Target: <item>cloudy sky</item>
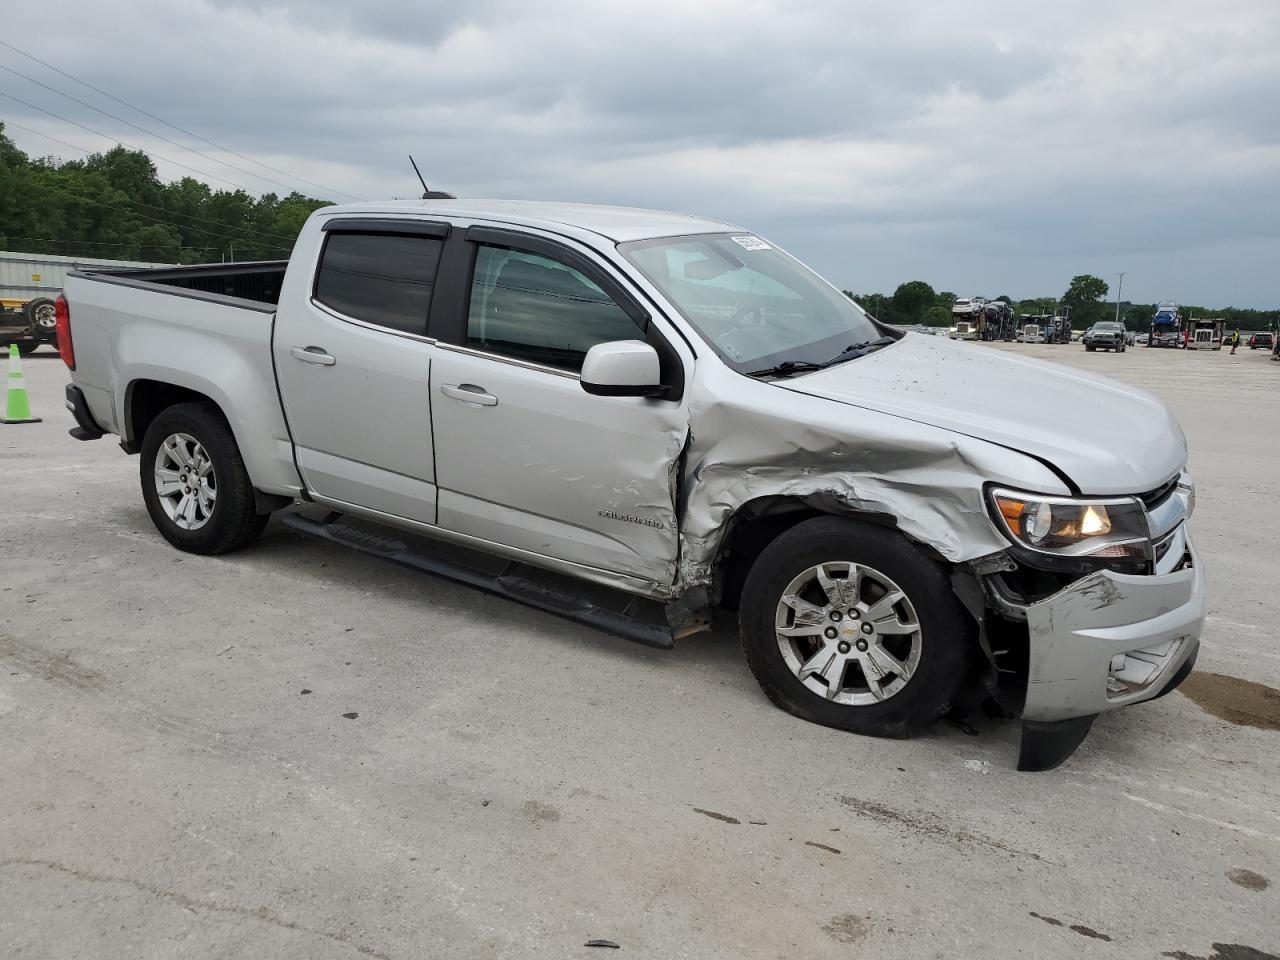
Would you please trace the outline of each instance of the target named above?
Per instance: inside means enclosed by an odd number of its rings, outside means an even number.
[[[877,292],[914,278],[963,295],[1059,295],[1074,273],[1125,274],[1124,299],[1246,306],[1280,306],[1280,0],[928,3],[719,0],[638,3],[385,0],[163,0],[49,2],[9,5],[1,39],[160,117],[290,174],[253,169],[292,186],[296,176],[331,188],[303,190],[335,199],[415,195],[406,153],[414,153],[433,184],[462,196],[583,200],[676,209],[732,220],[785,246],[842,287]],[[0,70],[0,90],[110,135],[260,192],[281,187],[189,153]],[[0,63],[211,155],[219,154],[0,46]],[[0,96],[0,118],[83,147],[102,149],[111,142]],[[9,134],[28,152],[76,157],[73,149],[11,126]],[[166,179],[190,172],[159,160]]]

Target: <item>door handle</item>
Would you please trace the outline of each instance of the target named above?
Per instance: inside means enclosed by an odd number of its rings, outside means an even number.
[[[469,404],[481,406],[495,406],[499,403],[497,397],[485,391],[483,387],[468,383],[461,384],[441,384],[440,392],[447,396]]]
[[[295,346],[290,349],[291,356],[298,360],[308,363],[327,366],[336,365],[336,359],[321,348],[316,346],[303,347]]]

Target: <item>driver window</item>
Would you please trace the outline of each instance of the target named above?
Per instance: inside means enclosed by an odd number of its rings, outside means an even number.
[[[578,373],[588,348],[598,343],[641,338],[641,333],[629,316],[584,274],[551,258],[512,249],[483,245],[478,246],[471,291],[466,345],[483,351]]]

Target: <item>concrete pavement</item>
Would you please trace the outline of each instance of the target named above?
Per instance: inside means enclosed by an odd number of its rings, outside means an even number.
[[[1209,674],[1280,687],[1280,587],[1277,582],[1280,367],[1261,354],[1142,350],[1093,355],[1073,346],[998,346],[1101,371],[1150,389],[1171,404],[1188,434],[1200,498],[1194,526],[1212,590],[1196,702],[1181,693],[1100,719],[1082,749],[1057,772],[1016,774],[1016,724],[976,719],[976,736],[944,724],[917,741],[874,741],[807,724],[772,708],[758,690],[731,634],[694,636],[669,654],[624,643],[527,608],[269,527],[260,545],[220,559],[176,553],[153,531],[137,487],[138,462],[108,440],[76,443],[61,401],[66,368],[46,349],[24,362],[38,424],[0,428],[0,550],[0,943],[12,958],[508,958],[594,957],[593,937],[619,943],[618,957],[1214,957],[1257,960],[1280,951],[1280,733],[1266,727],[1268,695]]]

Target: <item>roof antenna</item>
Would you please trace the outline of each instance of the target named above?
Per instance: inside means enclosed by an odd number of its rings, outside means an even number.
[[[409,155],[410,162],[424,190],[422,199],[456,199],[455,195],[442,191],[434,191],[429,188],[424,179],[416,163],[411,155]]]

